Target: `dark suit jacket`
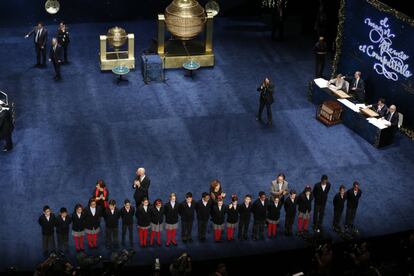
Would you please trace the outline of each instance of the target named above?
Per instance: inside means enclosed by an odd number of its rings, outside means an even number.
[[[263,205],[260,199],[258,199],[253,203],[252,210],[254,221],[259,222],[264,222],[266,219],[267,214],[267,210],[268,200],[265,200]]]
[[[139,188],[135,188],[134,199],[138,202],[136,203],[141,204],[142,201],[145,196],[148,200],[148,192],[150,185],[150,179],[146,174],[144,178],[145,179],[143,179]],[[136,179],[140,180],[139,179],[138,176]],[[132,184],[132,187],[134,187],[134,184]]]
[[[258,87],[257,91],[261,92],[260,93],[260,99],[265,101],[266,103],[271,104],[274,102],[273,94],[274,90],[274,87],[272,83],[271,83],[266,87],[261,88],[261,86]]]
[[[82,212],[79,218],[77,214],[75,211],[72,215],[72,230],[77,231],[75,232],[80,232],[84,230],[85,228],[85,220],[86,216],[84,212]]]
[[[391,125],[391,126],[396,127],[398,124],[399,119],[399,115],[398,112],[394,112],[394,113],[391,118],[391,114],[389,111],[385,117],[387,121],[390,121]]]
[[[50,47],[49,56],[49,57],[52,61],[53,62],[57,63],[62,61],[62,45],[61,47],[58,43],[56,46],[56,47],[55,51],[53,46]]]
[[[334,211],[342,212],[344,208],[344,206],[346,199],[346,192],[343,197],[344,198],[341,198],[340,193],[337,193],[333,199]]]
[[[122,207],[120,211],[120,216],[122,220],[122,224],[125,225],[129,225],[133,224],[133,217],[135,214],[135,208],[131,206],[129,211],[128,213],[125,207]]]
[[[147,211],[145,211],[144,206],[140,206],[137,210],[136,212],[137,222],[138,226],[145,227],[149,226],[151,222],[151,219],[150,206],[147,207]]]
[[[251,202],[247,208],[244,202],[238,206],[239,213],[239,217],[240,221],[247,222],[251,221],[250,220],[252,207],[252,203]]]
[[[152,206],[150,209],[151,223],[156,224],[156,225],[159,224],[163,223],[164,219],[164,207],[161,207],[159,211],[158,210],[156,207]]]
[[[42,234],[45,235],[53,235],[54,233],[54,229],[56,221],[55,215],[52,212],[50,215],[49,221],[47,220],[45,215],[43,214],[39,217],[38,222],[40,225],[42,229]]]
[[[313,190],[313,195],[315,200],[315,204],[318,205],[325,205],[327,201],[329,191],[330,191],[331,184],[328,182],[325,188],[325,191],[323,191],[322,187],[321,182],[319,182],[315,184]]]
[[[388,111],[388,108],[385,104],[378,112],[378,104],[374,104],[372,107],[373,110],[378,113],[380,117],[385,117]]]
[[[190,208],[185,200],[180,204],[179,209],[179,213],[181,217],[181,220],[185,222],[193,222],[195,214],[195,202],[192,202],[190,206]]]
[[[349,93],[355,95],[357,99],[357,100],[362,101],[365,99],[365,84],[362,78],[359,79],[357,84],[356,86],[356,81],[355,77],[352,81],[351,85],[349,89]],[[356,87],[356,89],[355,90],[351,89],[353,88]]]
[[[47,28],[43,26],[41,33],[39,35],[37,43],[40,47],[41,46],[45,47],[46,46],[47,36]],[[29,36],[33,35],[34,37],[34,42],[36,45],[36,36],[38,28],[36,25],[27,35]]]
[[[359,189],[356,196],[355,197],[354,191],[352,188],[348,190],[346,194],[347,200],[347,208],[350,209],[356,209],[358,206],[359,200],[362,194],[362,191]]]
[[[280,200],[277,207],[276,207],[274,202],[269,202],[268,206],[267,207],[267,218],[271,220],[279,220],[280,216],[280,211],[282,207],[283,204]]]
[[[68,234],[69,232],[69,227],[71,223],[71,216],[69,215],[66,216],[65,220],[65,222],[59,214],[56,218],[56,224],[55,222],[56,232],[59,234]]]
[[[10,110],[2,109],[2,111],[0,111],[0,139],[2,139],[7,136],[11,134],[13,130],[14,126],[13,125],[12,116]]]
[[[104,218],[106,227],[111,228],[117,228],[120,216],[120,211],[116,208],[115,207],[113,215],[111,211],[108,207],[104,212]]]
[[[70,40],[69,36],[69,32],[66,30],[63,32],[62,30],[58,29],[57,34],[57,38],[60,45],[65,46],[69,44]]]
[[[298,200],[298,208],[299,212],[304,213],[306,213],[306,211],[311,212],[311,204],[313,199],[313,195],[311,194],[308,200],[305,193],[304,192],[300,194]]]
[[[165,222],[168,224],[174,224],[178,223],[179,209],[179,203],[177,202],[175,202],[174,209],[169,201],[164,206]]]
[[[284,202],[284,206],[286,217],[290,218],[294,218],[296,215],[297,198],[296,197],[293,203],[289,196]]]
[[[214,204],[211,211],[211,219],[213,223],[219,225],[224,224],[225,220],[226,208],[223,203],[223,205],[220,211],[217,204]]]
[[[100,222],[102,214],[102,211],[100,207],[98,206],[96,206],[96,210],[95,215],[93,215],[90,209],[90,207],[85,208],[85,228],[90,230],[99,228],[100,226]]]
[[[210,198],[205,207],[202,201],[203,200],[199,200],[196,205],[197,219],[200,221],[208,221],[210,217],[210,214],[212,206],[212,200]]]

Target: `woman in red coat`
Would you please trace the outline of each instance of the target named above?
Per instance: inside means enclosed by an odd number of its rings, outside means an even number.
[[[106,186],[104,181],[101,179],[99,179],[96,184],[96,187],[94,191],[93,196],[95,198],[97,206],[98,206],[103,210],[104,210],[109,207],[108,202],[109,192]]]

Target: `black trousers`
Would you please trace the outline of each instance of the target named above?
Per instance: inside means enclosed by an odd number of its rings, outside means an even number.
[[[285,218],[285,231],[290,234],[292,234],[293,230],[292,229],[296,215],[297,214],[292,214],[294,215],[286,215]]]
[[[59,78],[59,79],[61,78],[60,69],[60,62],[53,60],[52,61],[54,68],[55,74],[55,78]]]
[[[11,150],[13,148],[12,133],[10,133],[4,137],[5,142],[4,149]]]
[[[69,237],[68,233],[57,233],[57,237],[58,249],[62,251],[67,251],[68,249],[68,243]]]
[[[198,220],[198,224],[197,222],[198,228],[198,236],[199,240],[205,240],[206,238],[207,227],[208,225],[208,220]]]
[[[265,221],[257,221],[255,220],[253,224],[253,229],[252,233],[253,239],[264,239],[264,231]]]
[[[277,37],[279,40],[283,40],[284,38],[284,19],[279,17],[280,16],[275,16],[277,17],[273,19],[273,24],[271,37],[273,41],[274,39],[275,41],[276,37],[276,33],[278,33],[278,37]]]
[[[239,225],[238,238],[241,239],[245,239],[245,241],[248,237],[248,230],[250,221],[248,220],[241,220],[239,221]]]
[[[357,209],[355,208],[347,208],[346,210],[346,214],[345,225],[349,227],[353,227],[354,225],[354,221],[356,214]]]
[[[333,228],[334,227],[339,228],[341,225],[341,221],[343,210],[344,209],[337,210],[339,209],[334,209]]]
[[[314,206],[313,221],[314,228],[315,227],[321,228],[323,224],[324,214],[325,209],[326,205],[327,204],[316,204],[315,202]]]
[[[267,115],[268,121],[272,121],[272,116],[271,103],[270,103],[261,97],[260,96],[260,101],[259,110],[257,116],[261,121],[261,116],[265,106],[266,106]]]
[[[323,76],[324,69],[325,65],[325,54],[315,54],[315,77],[318,78]]]
[[[127,230],[128,232],[129,236],[129,240],[131,247],[133,244],[133,224],[125,225],[127,224],[122,224],[122,244],[125,244],[126,234]]]
[[[191,239],[192,229],[193,225],[193,221],[192,220],[190,221],[181,221],[181,223],[182,231],[181,229],[182,239],[183,241],[187,241],[187,240]]]
[[[56,249],[55,241],[54,236],[54,234],[50,235],[42,235],[42,243],[43,251],[46,255],[47,254]]]
[[[37,65],[46,65],[46,47],[44,47],[42,48],[40,44],[35,43],[35,48],[37,61]]]
[[[64,62],[67,63],[68,61],[68,44],[63,44],[65,45],[62,45],[64,57]]]
[[[106,236],[105,234],[106,240],[106,246],[117,246],[118,244],[118,227],[113,228],[109,227],[106,227]]]

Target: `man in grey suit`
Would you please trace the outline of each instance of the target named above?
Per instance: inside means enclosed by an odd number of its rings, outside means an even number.
[[[276,179],[271,182],[270,191],[271,195],[271,199],[273,202],[274,197],[278,196],[282,203],[284,200],[284,196],[288,194],[289,192],[288,187],[288,183],[285,179],[285,175],[283,173],[279,173]]]

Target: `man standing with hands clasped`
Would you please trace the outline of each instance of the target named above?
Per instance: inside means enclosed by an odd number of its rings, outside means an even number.
[[[139,208],[142,203],[143,199],[145,198],[149,199],[148,192],[148,191],[150,184],[150,179],[145,173],[145,169],[143,168],[138,168],[136,172],[136,177],[132,186],[135,190],[134,197],[136,204],[137,209]]]
[[[262,84],[259,86],[257,90],[260,94],[260,104],[258,113],[256,119],[257,121],[261,121],[261,115],[265,106],[266,106],[268,120],[267,124],[270,125],[272,124],[272,116],[271,105],[273,104],[274,100],[273,95],[274,87],[269,78],[265,78]]]
[[[50,50],[49,57],[49,61],[53,63],[55,74],[54,80],[60,80],[61,78],[60,69],[60,65],[62,62],[62,48],[58,43],[56,38],[53,38],[52,41],[52,46]]]
[[[45,66],[46,66],[46,47],[47,35],[47,31],[46,27],[44,27],[42,22],[40,22],[24,37],[27,38],[33,34],[34,36],[34,41],[37,59],[36,67]]]

